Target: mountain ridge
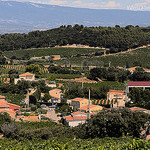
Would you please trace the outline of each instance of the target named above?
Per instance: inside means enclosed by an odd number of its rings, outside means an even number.
[[[12,33],[16,32],[25,33],[29,32],[33,30],[45,30],[54,28],[58,27],[62,25],[67,25],[82,24],[85,26],[115,26],[116,24],[121,26],[125,26],[131,24],[131,25],[148,26],[150,25],[150,11],[138,11],[110,9],[100,9],[78,8],[53,5],[51,5],[41,4],[29,2],[7,1],[0,1],[0,32],[1,34],[6,33]]]

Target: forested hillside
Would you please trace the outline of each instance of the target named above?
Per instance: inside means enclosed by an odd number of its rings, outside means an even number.
[[[80,44],[92,46],[97,47],[103,47],[110,48],[110,53],[114,53],[120,51],[124,51],[130,48],[133,48],[148,44],[150,43],[150,27],[142,27],[129,25],[125,27],[119,27],[121,26],[117,25],[114,27],[85,27],[82,25],[77,25],[77,24],[73,26],[70,25],[66,26],[61,26],[61,27],[45,31],[36,31],[30,32],[27,34],[22,34],[18,33],[12,34],[8,34],[0,35],[0,50],[3,51],[7,51],[14,50],[31,48],[48,47],[53,47],[57,45],[61,45],[60,46],[68,44]]]

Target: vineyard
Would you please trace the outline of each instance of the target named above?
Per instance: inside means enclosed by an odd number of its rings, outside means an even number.
[[[0,149],[15,150],[49,150],[47,149],[56,150],[85,150],[83,149],[90,150],[132,150],[139,149],[148,150],[150,147],[150,143],[147,141],[142,140],[138,139],[134,139],[123,137],[125,138],[109,138],[97,139],[99,138],[93,139],[86,139],[88,140],[80,139],[75,139],[73,140],[65,138],[63,139],[59,139],[41,140],[32,140],[34,141],[29,140],[21,141],[6,139],[1,139],[0,142]]]
[[[54,55],[69,56],[80,54],[86,54],[98,52],[103,51],[105,51],[100,49],[80,48],[60,48],[56,47],[58,48],[42,48],[28,49],[22,50],[8,51],[10,52],[6,51],[5,50],[4,55],[9,58],[11,58],[13,56],[19,57],[23,57],[26,53],[29,53],[30,55],[30,57],[38,57],[45,56]]]
[[[25,66],[23,65],[0,65],[0,71],[4,74],[8,74],[8,72],[10,69],[14,69],[18,71],[20,73],[24,73],[25,71]]]
[[[117,55],[117,53],[113,55],[101,56],[93,57],[89,58],[85,58],[83,59],[82,57],[76,58],[75,57],[70,59],[72,65],[73,64],[80,65],[83,60],[87,60],[89,62],[94,62],[98,61],[103,62],[103,63],[108,65],[110,61],[112,66],[120,66],[124,67],[126,65],[127,61],[131,68],[133,66],[135,62],[140,62],[140,65],[141,63],[143,67],[145,67],[150,66],[150,47],[146,48],[138,49],[136,50],[131,52],[131,51],[124,53],[118,53]]]

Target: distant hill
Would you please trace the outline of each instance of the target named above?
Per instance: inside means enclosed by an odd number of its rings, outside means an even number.
[[[37,4],[29,2],[4,1],[0,1],[0,33],[21,32],[21,33],[26,32],[28,32],[34,30],[44,30],[54,28],[63,25],[67,25],[82,24],[86,26],[113,26],[117,24],[117,25],[124,26],[131,24],[131,25],[148,26],[150,25],[150,11],[140,11],[118,10],[103,10],[82,8],[64,7],[52,5]]]

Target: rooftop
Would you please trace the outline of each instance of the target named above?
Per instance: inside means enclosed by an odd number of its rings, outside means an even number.
[[[98,107],[96,108],[103,109],[103,107],[98,105],[90,105],[90,109],[94,108]],[[85,112],[88,108],[88,105],[78,108],[81,110],[85,110]]]
[[[126,92],[122,90],[111,90],[107,93],[110,94],[108,93],[117,94],[124,94]]]
[[[128,86],[150,86],[150,81],[129,81],[128,84]]]
[[[74,98],[76,99],[72,99],[72,101],[80,101],[87,100],[89,99],[81,98]]]
[[[18,76],[25,76],[28,75],[33,76],[35,75],[28,72],[25,73]]]

